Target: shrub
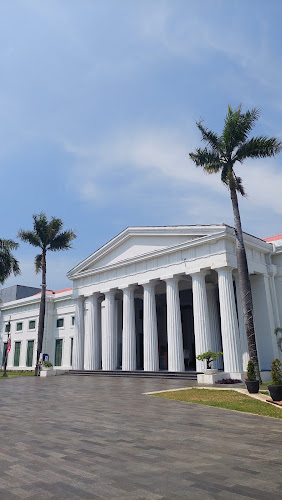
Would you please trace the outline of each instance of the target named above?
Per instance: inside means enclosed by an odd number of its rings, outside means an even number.
[[[50,367],[54,366],[53,365],[49,360],[47,360],[43,362],[43,366],[47,368]]]
[[[243,382],[239,379],[233,379],[229,378],[227,379],[222,379],[215,382],[217,384],[236,384],[241,383]]]
[[[247,376],[246,380],[250,381],[254,381],[256,380],[255,367],[254,362],[251,360],[249,360],[247,367]]]
[[[271,370],[271,375],[272,385],[278,386],[276,385],[282,385],[282,374],[281,365],[282,367],[280,360],[276,358],[272,363]]]

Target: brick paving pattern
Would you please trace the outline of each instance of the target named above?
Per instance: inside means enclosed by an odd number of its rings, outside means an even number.
[[[2,381],[0,387],[1,397],[0,500],[32,499],[147,500],[206,500],[211,499],[226,500],[254,500],[281,499],[282,478],[281,469],[282,422],[278,420],[146,396],[141,393],[186,385],[173,380],[163,380],[97,377],[60,376],[43,379],[25,377]]]

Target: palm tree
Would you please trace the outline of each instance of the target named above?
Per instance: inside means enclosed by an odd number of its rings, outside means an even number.
[[[40,270],[42,273],[41,296],[39,317],[37,350],[35,375],[39,375],[39,360],[42,349],[44,330],[45,313],[46,291],[46,255],[47,251],[53,251],[66,250],[71,248],[71,242],[76,236],[72,230],[68,230],[62,231],[63,223],[61,219],[53,217],[48,221],[46,214],[42,212],[37,215],[33,215],[33,230],[29,231],[19,230],[18,236],[22,241],[27,242],[36,247],[40,248],[40,253],[35,258],[35,269],[36,275]]]
[[[224,125],[223,131],[220,136],[203,126],[202,120],[196,123],[206,147],[196,149],[195,153],[188,154],[196,165],[202,167],[208,174],[221,172],[221,180],[229,190],[233,208],[236,243],[236,250],[239,282],[240,294],[241,298],[250,359],[254,362],[257,380],[260,380],[260,376],[253,319],[253,308],[250,281],[239,210],[237,192],[246,197],[241,178],[235,173],[234,168],[236,162],[243,163],[244,159],[273,157],[282,150],[282,142],[275,138],[270,138],[263,136],[248,138],[250,133],[259,117],[260,113],[258,109],[254,108],[243,113],[240,106],[234,109],[229,106]]]
[[[3,284],[10,275],[13,274],[16,276],[20,274],[20,270],[18,261],[13,257],[12,251],[17,249],[19,245],[15,242],[11,240],[0,239],[0,283]]]

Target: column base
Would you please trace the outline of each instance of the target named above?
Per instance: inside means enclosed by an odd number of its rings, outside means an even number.
[[[211,385],[223,379],[233,379],[240,380],[243,382],[245,379],[245,373],[241,372],[223,372],[219,371],[219,372],[209,374],[205,372],[204,374],[199,374],[197,375],[197,379],[198,383],[203,385],[207,384]],[[233,386],[230,383],[231,387]]]

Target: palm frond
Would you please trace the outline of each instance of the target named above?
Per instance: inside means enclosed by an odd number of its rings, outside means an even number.
[[[54,238],[61,230],[63,226],[63,222],[62,220],[58,218],[52,217],[50,222],[48,226],[49,240],[50,243]]]
[[[243,144],[238,148],[234,157],[234,161],[242,162],[248,158],[263,158],[275,156],[277,154],[282,150],[282,142],[275,138],[269,138],[265,136],[261,136],[252,138],[248,141]]]
[[[66,250],[70,248],[71,248],[71,241],[76,238],[76,234],[71,230],[67,230],[63,232],[62,232],[55,237],[50,244],[48,248],[48,250],[55,251],[62,250]]]
[[[35,273],[37,274],[41,271],[42,267],[42,254],[38,254],[38,256],[37,254],[34,261],[35,265]]]
[[[200,122],[196,122],[196,124],[202,135],[202,141],[208,143],[211,148],[217,151],[220,145],[220,139],[217,134],[210,130],[209,130],[202,125],[202,121],[198,121]]]
[[[20,229],[18,233],[18,237],[23,241],[29,243],[33,246],[37,247],[41,247],[42,243],[40,240],[39,236],[34,232],[32,231],[25,231],[21,229]]]
[[[241,106],[239,106],[233,110],[231,106],[228,107],[228,112],[225,118],[225,122],[222,137],[227,155],[231,156],[235,148],[239,147],[242,144],[247,140],[249,134],[258,118],[259,118],[260,112],[256,107],[243,113],[241,111]]]
[[[9,250],[15,250],[17,249],[19,245],[18,243],[13,241],[14,240],[6,239],[0,239],[0,251],[2,250],[6,251]]]
[[[222,165],[221,164],[221,160],[219,154],[213,151],[209,151],[207,148],[201,149],[202,148],[197,148],[195,153],[190,153],[189,156],[194,162],[197,165],[195,166],[199,166],[203,167],[206,172],[210,173],[214,173],[218,172]]]
[[[225,164],[222,169],[221,174],[221,180],[224,184],[228,186],[229,184],[229,177],[228,172],[229,174],[229,168],[231,168],[227,165],[229,164]]]
[[[0,283],[3,284],[8,277],[12,274],[16,276],[20,274],[20,270],[18,262],[10,251],[17,248],[19,245],[11,240],[7,240],[1,239],[0,242]]]
[[[234,172],[234,183],[236,191],[237,191],[244,197],[248,196],[247,195],[243,186],[241,177],[236,176]]]
[[[34,214],[33,217],[34,222],[33,225],[34,229],[34,233],[37,234],[37,235],[41,242],[41,247],[46,247],[48,243],[48,220],[46,215],[43,211],[39,214]]]

